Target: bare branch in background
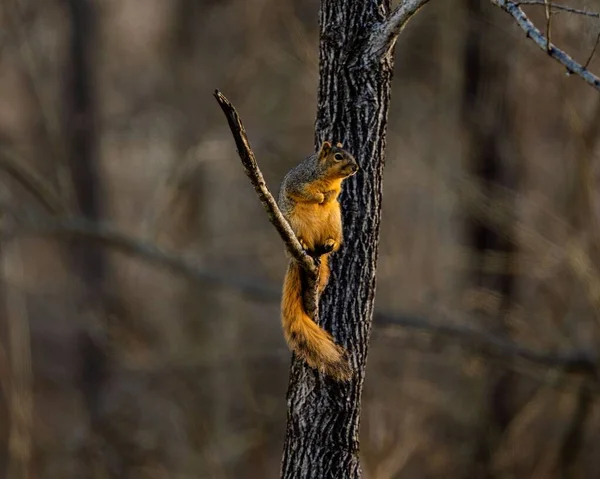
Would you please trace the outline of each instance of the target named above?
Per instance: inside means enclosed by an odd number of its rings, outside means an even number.
[[[564,12],[587,16],[594,18],[600,18],[600,13],[579,9],[563,5],[553,3],[548,0],[519,0],[521,1],[511,2],[518,6],[523,5],[546,6],[549,2],[551,10]]]
[[[600,91],[600,78],[592,73],[585,67],[578,63],[565,52],[552,44],[548,44],[546,38],[536,26],[531,22],[527,16],[519,6],[519,3],[508,0],[491,0],[493,4],[512,16],[518,24],[526,33],[542,50],[547,51],[550,56],[566,67],[568,73],[576,74],[596,89]]]
[[[48,212],[56,215],[65,213],[66,209],[62,200],[54,191],[48,181],[26,166],[25,162],[21,158],[17,158],[12,152],[5,148],[0,148],[0,169],[6,173],[23,187],[30,193],[45,207]]]
[[[589,352],[578,350],[549,352],[534,350],[518,344],[511,340],[502,338],[490,332],[470,326],[430,320],[426,318],[406,315],[396,315],[379,312],[375,314],[375,324],[383,327],[390,331],[397,327],[420,331],[430,334],[456,339],[465,349],[475,352],[479,355],[506,358],[518,358],[537,365],[549,368],[562,368],[568,372],[589,375],[593,380],[598,380],[597,358]]]
[[[315,279],[318,274],[318,269],[313,259],[304,251],[289,224],[279,209],[273,196],[267,188],[265,180],[259,168],[254,154],[250,146],[245,129],[236,110],[226,97],[216,89],[214,95],[227,119],[238,150],[246,174],[250,179],[260,200],[263,205],[271,223],[275,226],[290,253],[299,264]]]
[[[76,239],[83,239],[102,244],[127,254],[134,255],[174,272],[182,274],[209,286],[231,288],[241,293],[263,301],[273,301],[280,298],[280,289],[270,288],[250,279],[245,279],[202,269],[180,255],[163,250],[153,243],[142,241],[124,234],[109,225],[99,223],[83,218],[57,220],[53,219],[37,220],[26,223],[21,222],[15,226],[3,225],[0,234],[1,241],[8,241],[19,238],[30,237],[50,237]]]
[[[126,235],[106,224],[101,224],[82,218],[61,220],[49,219],[45,221],[37,220],[33,223],[2,227],[2,241],[9,241],[20,238],[33,237],[79,238],[99,243],[124,253],[133,255],[211,287],[229,288],[254,300],[276,303],[280,298],[280,288],[255,279],[236,277],[203,269],[176,253],[162,250],[152,243],[139,240]],[[426,333],[455,340],[468,351],[484,356],[503,358],[519,358],[536,365],[548,368],[561,368],[570,373],[581,373],[597,380],[597,359],[593,354],[581,350],[559,351],[540,351],[529,348],[481,329],[465,325],[446,323],[409,315],[374,312],[374,323],[377,329],[389,332],[399,328]]]
[[[374,28],[370,36],[365,55],[368,59],[373,60],[375,59],[380,60],[393,48],[400,33],[406,24],[429,0],[403,0],[392,12],[387,19]]]
[[[597,49],[598,45],[600,42],[600,32],[599,32],[596,38],[596,40],[593,48],[584,66],[586,69],[589,65],[594,56]]]

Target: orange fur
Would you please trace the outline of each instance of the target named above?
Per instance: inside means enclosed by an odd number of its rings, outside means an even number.
[[[310,319],[304,310],[301,287],[301,268],[293,259],[289,264],[284,283],[282,301],[282,324],[285,338],[290,348],[310,366],[338,380],[348,380],[351,376],[351,370],[348,363],[345,350],[334,343],[330,334],[321,328]]]
[[[325,142],[319,154],[308,159],[286,175],[280,196],[280,206],[291,227],[302,245],[310,254],[319,254],[329,248],[327,253],[320,255],[318,295],[322,293],[328,282],[330,272],[328,261],[330,253],[339,249],[343,240],[341,209],[337,198],[340,194],[343,180],[357,171],[358,165],[350,154]],[[313,322],[306,312],[303,305],[302,276],[304,272],[293,259],[289,265],[284,281],[282,301],[282,324],[285,338],[290,348],[310,366],[340,381],[350,379],[352,374],[346,351],[334,343],[332,336]]]
[[[306,244],[307,249],[312,250],[319,245],[323,245],[329,239],[335,240],[336,244],[334,251],[338,249],[342,242],[341,221],[341,213],[337,201],[323,204],[307,203],[298,203],[293,214],[289,220],[291,226],[298,238]]]

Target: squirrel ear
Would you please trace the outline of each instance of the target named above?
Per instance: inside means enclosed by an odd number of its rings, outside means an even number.
[[[343,148],[343,144],[339,142],[336,144],[336,147],[341,148]]]
[[[332,147],[330,142],[326,141],[325,140],[322,144],[320,154],[319,156],[326,156],[330,151]]]

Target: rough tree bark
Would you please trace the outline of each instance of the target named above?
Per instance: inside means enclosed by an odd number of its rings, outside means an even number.
[[[349,383],[343,384],[319,375],[295,357],[292,361],[288,394],[288,419],[281,474],[282,478],[360,478],[358,430],[361,400],[373,310],[381,205],[381,189],[395,40],[403,25],[427,1],[404,1],[390,14],[390,0],[322,0],[320,11],[320,78],[316,126],[315,147],[325,140],[341,142],[358,160],[362,170],[346,182],[341,198],[343,212],[345,244],[332,261],[332,275],[321,302],[320,323],[333,334],[336,342],[349,350],[355,377]]]

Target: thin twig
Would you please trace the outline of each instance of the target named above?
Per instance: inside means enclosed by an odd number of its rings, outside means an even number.
[[[529,19],[516,2],[508,0],[491,0],[491,2],[513,17],[521,28],[526,32],[527,36],[533,40],[542,50],[547,51],[550,56],[566,67],[568,73],[575,73],[596,89],[600,91],[600,78],[592,73],[585,67],[578,63],[565,52],[550,43],[548,51],[547,46],[546,38]]]
[[[313,259],[304,251],[289,224],[279,209],[273,196],[268,189],[263,176],[259,168],[254,154],[250,146],[245,129],[235,108],[220,91],[216,90],[214,95],[226,117],[236,144],[238,152],[246,173],[253,185],[258,196],[266,211],[270,221],[276,228],[290,253],[294,258],[314,279],[318,276],[318,268]]]
[[[429,0],[401,0],[400,4],[391,13],[388,18],[373,28],[367,46],[364,56],[370,60],[380,60],[385,57],[394,46],[397,39],[401,31],[407,23]]]
[[[598,379],[597,358],[590,353],[578,350],[558,352],[537,351],[520,345],[509,339],[503,339],[492,333],[481,329],[466,325],[452,324],[448,322],[434,321],[421,317],[390,314],[379,312],[375,313],[374,324],[388,329],[396,327],[406,328],[431,334],[455,338],[468,349],[476,352],[485,356],[493,356],[505,358],[518,358],[539,365],[550,368],[561,368],[572,373],[576,372],[586,374],[597,380]]]
[[[600,42],[600,32],[599,32],[596,39],[594,46],[589,56],[584,65],[584,68],[587,68],[589,65],[595,53]]]
[[[600,13],[579,9],[563,5],[552,3],[550,7],[556,11],[561,11],[574,14],[592,17],[593,18],[600,18]],[[521,0],[514,2],[517,6],[523,5],[545,6],[548,0]]]
[[[67,211],[62,200],[54,191],[48,181],[26,166],[22,159],[17,157],[10,151],[6,148],[0,148],[0,169],[9,175],[28,191],[52,214],[63,214]]]
[[[546,41],[547,51],[550,52],[551,50],[550,46],[551,44],[551,18],[552,14],[551,9],[551,5],[550,0],[544,0],[545,2],[546,27]]]

